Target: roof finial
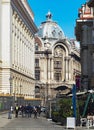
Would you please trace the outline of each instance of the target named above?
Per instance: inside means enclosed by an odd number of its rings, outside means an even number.
[[[51,21],[52,19],[52,15],[50,11],[49,11],[46,16],[47,20],[47,21]]]

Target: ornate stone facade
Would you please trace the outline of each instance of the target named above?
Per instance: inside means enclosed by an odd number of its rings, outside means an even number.
[[[86,90],[86,91],[90,89],[94,89],[94,12],[93,8],[88,6],[89,5],[93,6],[94,8],[94,0],[91,0],[87,3],[83,4],[79,10],[79,17],[76,22],[76,28],[75,33],[76,31],[76,37],[79,42],[80,40],[81,50],[81,66],[82,70],[81,75],[81,86],[84,91]]]
[[[34,17],[32,10],[30,9],[28,3],[25,1],[27,0],[1,0],[0,3],[0,47],[0,89],[0,93],[8,93],[12,95],[15,93],[15,95],[24,95],[22,96],[27,97],[34,98],[35,96],[34,92],[35,86],[35,80],[34,75],[35,77],[34,70],[34,34],[36,33],[37,29],[37,28],[33,21]]]
[[[41,23],[38,33],[36,35],[35,42],[36,40],[35,47],[35,54],[36,52],[35,59],[35,73],[37,94],[36,96],[44,98],[44,100],[46,100],[51,99],[55,97],[59,94],[65,94],[69,92],[71,90],[72,86],[75,82],[75,76],[80,75],[81,68],[80,67],[80,52],[79,43],[78,43],[73,39],[69,40],[69,39],[65,37],[64,33],[61,28],[57,23],[52,20],[52,16],[50,12],[48,12],[48,14],[46,16],[47,20],[46,21]],[[39,94],[38,92],[39,90]],[[68,89],[65,89],[66,88]]]

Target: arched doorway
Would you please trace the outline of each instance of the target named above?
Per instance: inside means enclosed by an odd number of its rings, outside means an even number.
[[[56,89],[55,87],[55,91],[57,91],[56,98],[61,97],[64,95],[67,95],[70,91],[71,89],[67,87],[69,86],[64,85],[60,86],[59,85]]]

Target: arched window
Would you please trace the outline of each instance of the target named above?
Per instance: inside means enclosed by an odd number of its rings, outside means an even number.
[[[56,80],[58,82],[62,80],[63,64],[63,58],[64,54],[63,56],[65,50],[64,49],[61,45],[60,45],[56,46],[56,48],[54,50],[54,80]]]

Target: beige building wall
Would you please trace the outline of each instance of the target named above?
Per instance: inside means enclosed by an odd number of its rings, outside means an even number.
[[[50,100],[56,97],[57,97],[58,94],[62,95],[63,94],[68,94],[71,90],[73,86],[76,82],[75,83],[75,78],[78,74],[80,76],[81,69],[80,60],[80,50],[79,43],[74,39],[69,40],[69,39],[65,37],[63,32],[57,23],[54,21],[52,19],[50,12],[48,12],[48,14],[46,16],[46,21],[42,22],[40,26],[39,31],[36,35],[35,40],[35,49],[36,47],[35,54],[35,68],[36,86],[37,91],[36,93],[36,97],[41,97],[46,103],[46,100]]]

